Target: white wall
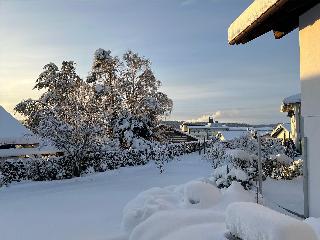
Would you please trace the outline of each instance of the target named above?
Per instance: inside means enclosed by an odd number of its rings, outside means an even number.
[[[308,180],[309,194],[309,206],[310,216],[320,217],[320,3],[313,8],[301,16],[300,17],[299,31],[300,45],[300,72],[302,96],[302,115],[304,119],[304,134],[308,139],[308,166],[309,176]]]

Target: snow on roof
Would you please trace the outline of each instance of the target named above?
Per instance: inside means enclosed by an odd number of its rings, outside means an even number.
[[[235,21],[231,24],[228,30],[228,39],[229,43],[231,42],[244,31],[248,28],[264,14],[276,4],[281,1],[279,0],[255,0]]]
[[[283,99],[283,104],[286,104],[284,105],[288,104],[301,103],[301,95],[300,93],[298,94],[292,95]]]
[[[241,131],[237,130],[235,131],[219,131],[218,135],[219,134],[221,134],[221,138],[224,138],[221,140],[227,140],[225,141],[236,139],[234,138],[238,138],[244,136],[250,132],[246,131]]]
[[[39,142],[38,140],[32,132],[25,127],[16,119],[1,106],[0,107],[0,145],[7,144],[34,144]]]
[[[289,123],[280,123],[282,124],[278,124],[274,129],[271,134],[272,137],[276,137],[283,131],[280,129],[285,129],[286,131],[291,132],[291,124]]]
[[[226,126],[212,126],[207,125],[203,126],[188,126],[189,129],[214,129],[212,130],[227,129],[225,130],[230,129]]]

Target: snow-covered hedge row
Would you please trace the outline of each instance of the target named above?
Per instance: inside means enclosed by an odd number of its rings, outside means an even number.
[[[250,188],[253,184],[257,177],[258,147],[258,141],[249,134],[238,138],[224,142],[216,142],[207,150],[206,158],[211,161],[214,169],[213,177],[218,187],[228,187],[234,181],[238,181],[246,188]],[[271,177],[277,179],[291,179],[300,175],[302,175],[302,160],[295,161],[290,157],[286,155],[287,153],[286,149],[278,139],[265,138],[261,140],[262,164],[264,177]]]
[[[163,169],[163,165],[168,161],[180,155],[191,153],[199,149],[199,142],[188,142],[190,143],[170,144],[155,144],[148,149],[141,150],[137,150],[109,151],[102,154],[89,154],[84,158],[82,158],[79,165],[80,169],[75,170],[79,171],[79,175],[95,172],[102,172],[127,166],[143,165],[153,159],[162,173]],[[10,159],[3,162],[0,166],[0,186],[7,185],[12,182],[18,182],[23,180],[42,181],[65,179],[74,177],[75,175],[74,163],[67,156],[63,157],[52,157],[32,158]]]

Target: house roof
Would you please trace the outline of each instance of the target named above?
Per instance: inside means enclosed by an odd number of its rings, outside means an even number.
[[[283,99],[283,104],[290,104],[301,103],[301,95],[300,93],[298,94],[292,95]]]
[[[188,126],[189,129],[199,129],[214,130],[227,130],[230,128],[226,126],[221,125],[223,126],[212,126],[206,125],[204,126]]]
[[[39,141],[33,133],[25,127],[16,119],[1,106],[0,107],[0,145],[9,144],[34,144],[39,143]]]
[[[276,137],[284,130],[288,132],[291,132],[291,124],[289,123],[280,123],[282,124],[278,124],[272,132],[271,135],[272,137]]]
[[[281,105],[280,111],[282,112],[286,112],[291,113],[289,112],[295,111],[294,108],[294,106],[298,106],[301,105],[301,94],[294,94],[296,95],[292,95],[283,99],[283,101]],[[290,113],[288,116],[292,116]]]
[[[281,38],[299,26],[299,16],[307,11],[320,2],[319,0],[255,0],[230,26],[228,30],[228,40],[230,45],[239,44],[244,44],[272,30],[276,39]]]

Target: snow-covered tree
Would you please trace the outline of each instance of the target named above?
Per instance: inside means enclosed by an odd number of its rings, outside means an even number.
[[[44,70],[36,81],[35,89],[45,91],[38,100],[33,100],[29,99],[18,104],[14,109],[26,117],[26,122],[31,129],[42,137],[52,140],[58,148],[64,150],[74,168],[74,174],[79,175],[82,165],[89,154],[96,151],[103,146],[107,140],[103,135],[106,130],[105,117],[105,113],[101,111],[97,111],[98,107],[94,98],[94,94],[89,85],[84,82],[76,73],[75,68],[75,63],[64,61],[60,70],[53,62],[45,66]]]
[[[160,81],[156,79],[151,69],[151,64],[149,60],[139,56],[138,54],[131,51],[126,52],[121,59],[111,56],[111,51],[107,51],[99,48],[95,53],[92,70],[87,80],[96,91],[98,96],[101,101],[102,106],[106,107],[105,110],[110,112],[110,127],[111,125],[110,133],[113,138],[118,140],[121,147],[128,148],[139,148],[144,141],[152,141],[155,137],[155,129],[162,117],[170,113],[172,108],[172,101],[163,93],[159,91]]]
[[[78,175],[87,168],[90,158],[103,158],[106,150],[112,148],[113,151],[121,149],[132,149],[150,148],[152,141],[156,139],[154,130],[163,116],[170,113],[172,106],[172,101],[163,93],[159,91],[160,83],[155,77],[151,69],[150,61],[128,50],[121,59],[111,56],[111,52],[99,48],[95,53],[91,71],[85,82],[77,75],[74,62],[70,61],[64,61],[60,69],[53,63],[47,64],[37,80],[34,88],[43,92],[40,98],[36,100],[29,99],[21,102],[14,109],[26,117],[25,123],[37,134],[54,142],[56,146],[65,152],[74,171],[74,175]]]

